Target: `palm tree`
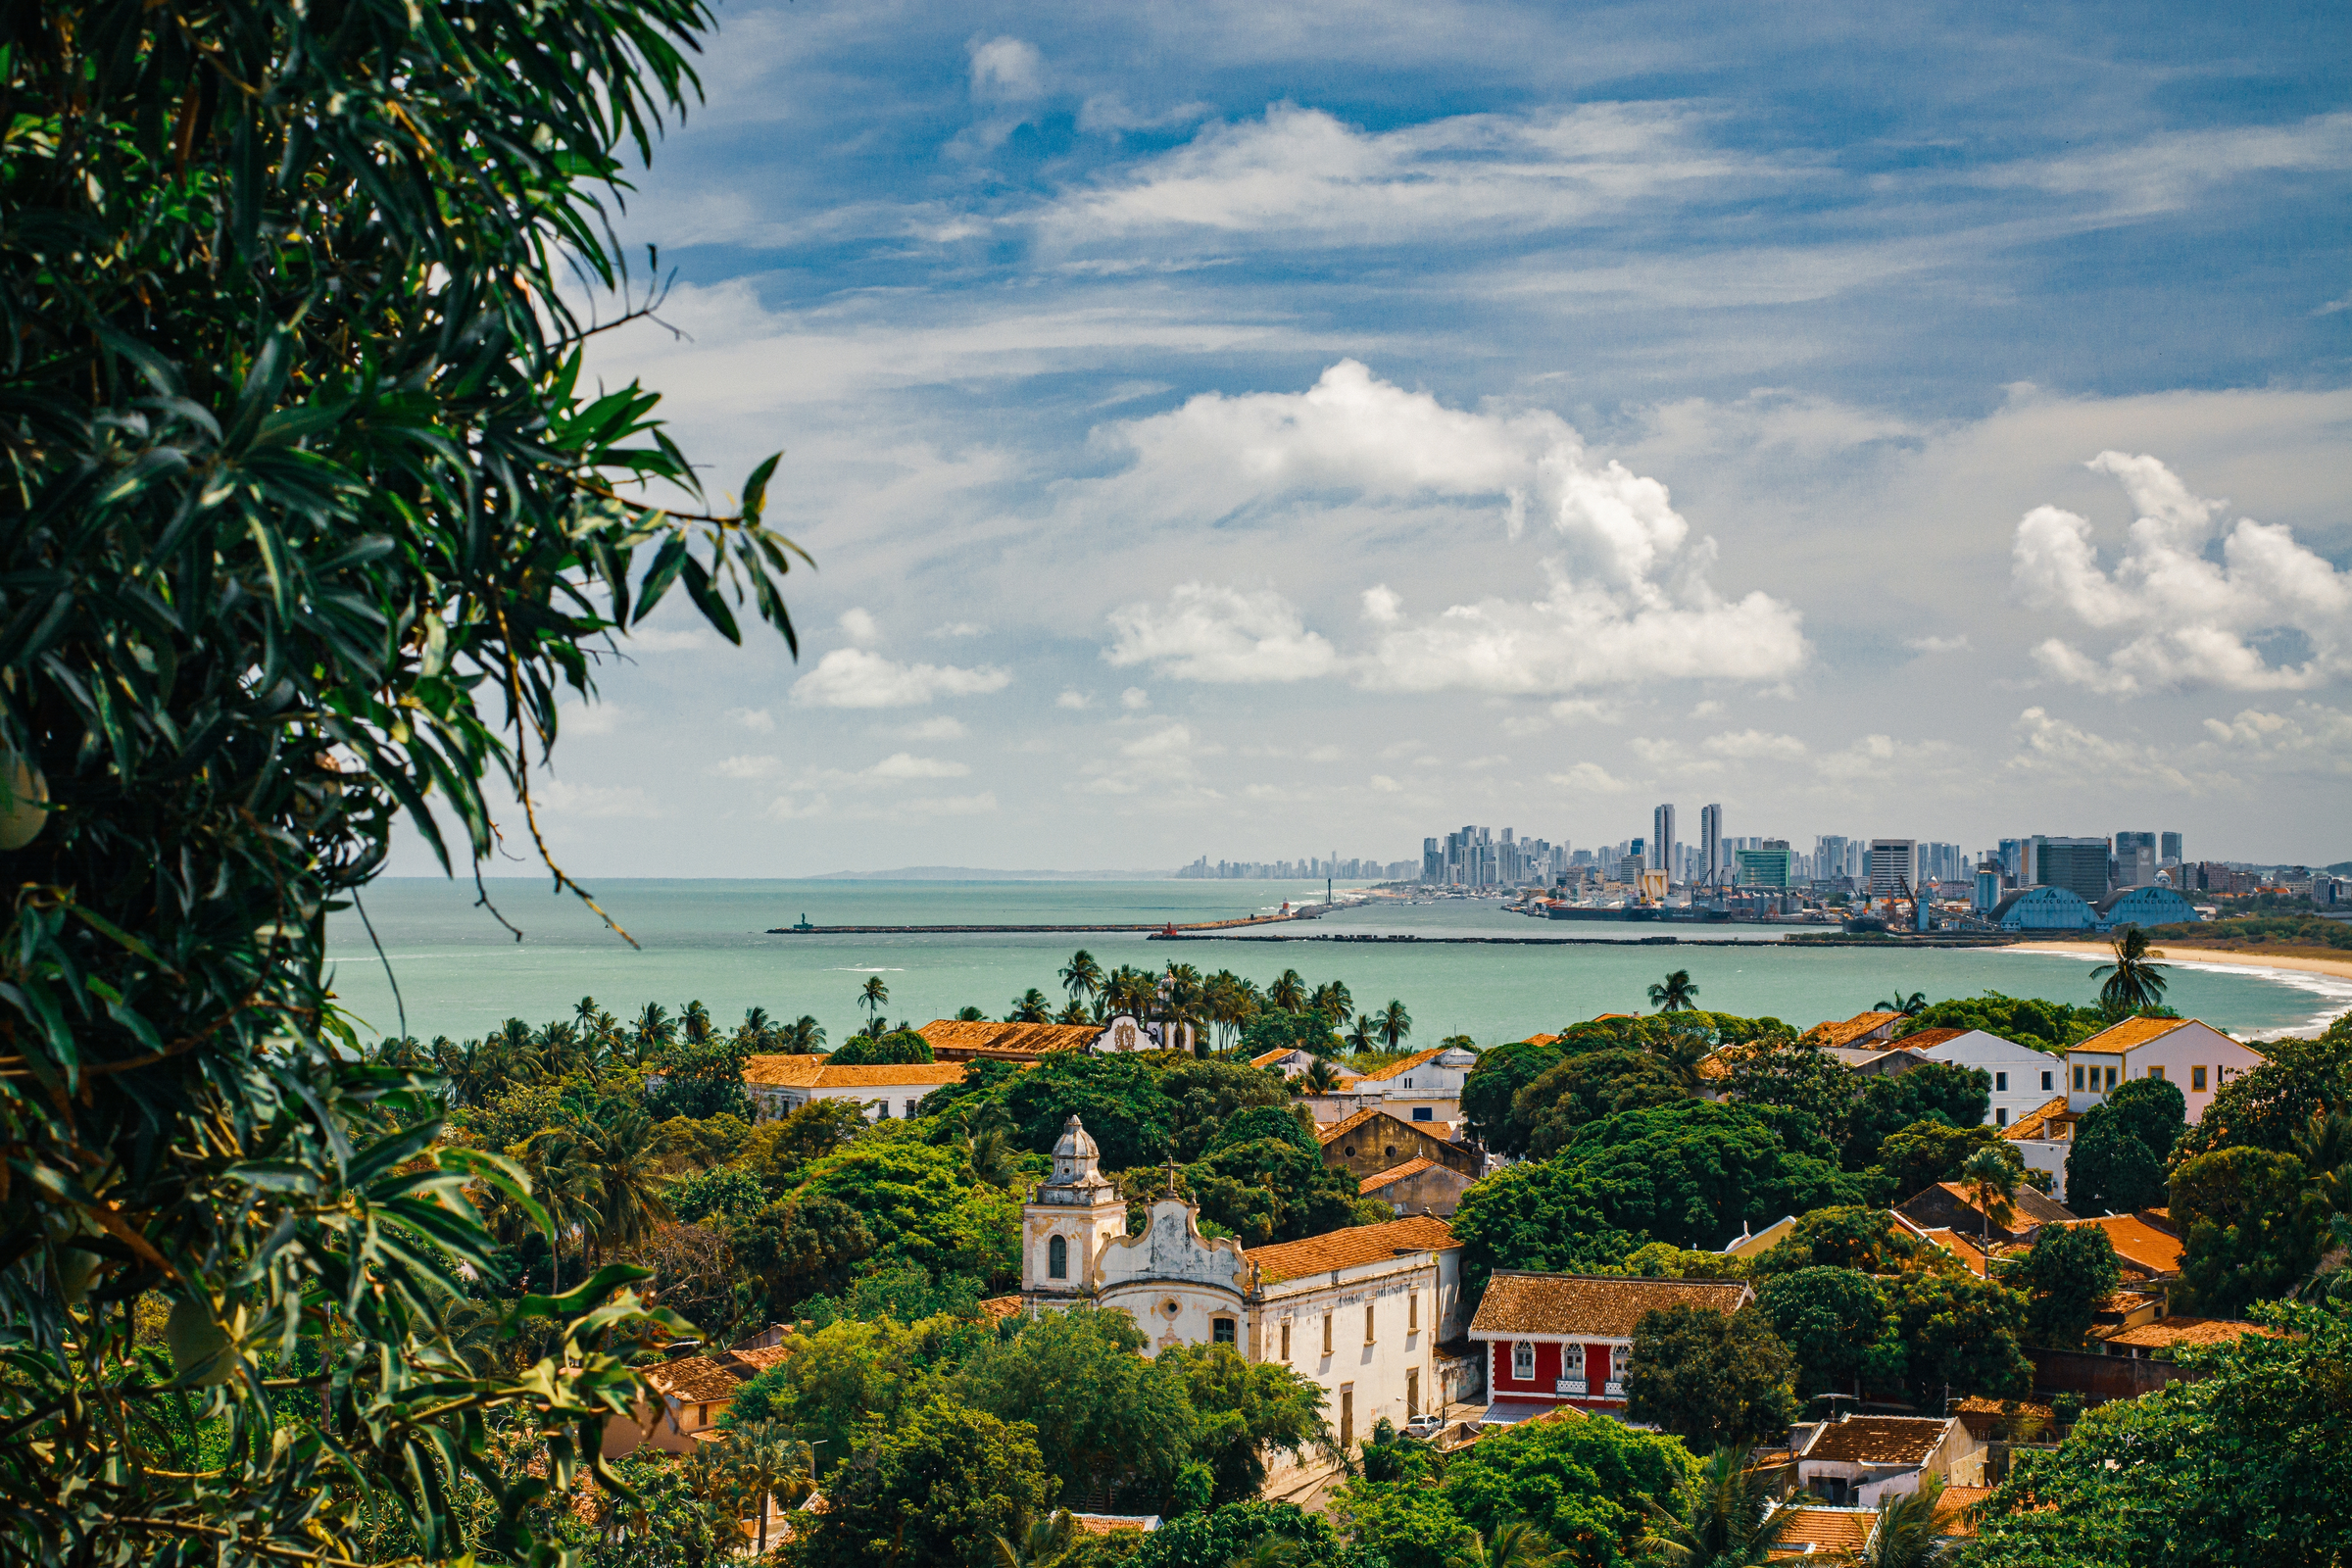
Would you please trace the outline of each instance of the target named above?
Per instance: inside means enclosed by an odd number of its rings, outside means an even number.
[[[1375,1049],[1377,1041],[1376,1027],[1371,1015],[1359,1014],[1342,1039],[1351,1052],[1360,1054]]]
[[[1310,1000],[1306,1010],[1323,1017],[1335,1027],[1346,1021],[1353,1010],[1351,994],[1343,982],[1333,981],[1317,987]]]
[[[1340,1081],[1340,1073],[1328,1058],[1317,1056],[1298,1080],[1305,1093],[1324,1094],[1336,1090]]]
[[[1927,1002],[1923,992],[1914,992],[1907,997],[1897,989],[1891,1000],[1883,1000],[1876,1004],[1875,1010],[1898,1013],[1906,1017],[1916,1016],[1926,1009]]]
[[[1692,981],[1688,970],[1679,969],[1669,973],[1661,984],[1653,984],[1648,989],[1648,997],[1652,1006],[1663,1013],[1694,1009],[1698,988]]]
[[[2018,1187],[2018,1171],[2001,1149],[1986,1147],[1978,1150],[1967,1157],[1959,1171],[1959,1181],[1970,1193],[1983,1214],[1983,1241],[1988,1277],[1990,1268],[1989,1228],[1996,1215],[2005,1228],[2015,1214],[2010,1201]]]
[[[1295,1013],[1306,1010],[1307,995],[1303,979],[1296,969],[1286,969],[1267,989],[1267,1001],[1275,1009]]]
[[[869,1032],[879,1034],[879,1016],[890,996],[888,986],[879,974],[868,976],[861,987],[858,996],[859,1004],[869,1011]]]
[[[1646,1501],[1653,1522],[1639,1544],[1642,1556],[1690,1568],[1746,1568],[1765,1563],[1780,1545],[1780,1539],[1796,1520],[1800,1508],[1786,1501],[1774,1501],[1763,1472],[1747,1468],[1739,1449],[1718,1448],[1690,1485],[1677,1494],[1678,1512]]]
[[[982,1007],[967,1004],[959,1008],[954,1016],[956,1021],[989,1021],[988,1016]]]
[[[708,1042],[712,1034],[710,1010],[700,1000],[692,1000],[686,1006],[681,1016],[681,1030],[686,1041],[691,1044],[702,1044]]]
[[[1021,1173],[1017,1160],[1017,1152],[1004,1125],[999,1122],[983,1125],[967,1134],[963,1144],[967,1161],[975,1178],[991,1187],[1007,1188],[1019,1180]]]
[[[765,1553],[771,1498],[781,1497],[788,1506],[803,1499],[814,1489],[812,1446],[793,1439],[790,1426],[778,1421],[759,1421],[736,1429],[725,1445],[735,1460],[732,1467],[735,1484],[756,1507],[758,1518],[758,1551]]]
[[[1412,1021],[1402,1002],[1392,999],[1375,1016],[1375,1022],[1389,1051],[1396,1051],[1411,1033]]]
[[[1491,1537],[1473,1530],[1469,1544],[1446,1558],[1446,1568],[1547,1568],[1567,1560],[1566,1553],[1555,1546],[1550,1538],[1531,1521],[1513,1520],[1500,1524]]]
[[[1020,1023],[1045,1023],[1051,1020],[1050,1004],[1041,990],[1031,986],[1022,996],[1015,999],[1004,1021]]]
[[[1064,989],[1074,1004],[1093,997],[1101,989],[1104,977],[1101,965],[1087,950],[1081,949],[1074,953],[1070,961],[1058,973]]]
[[[1023,1513],[1014,1522],[1012,1540],[999,1532],[993,1539],[999,1568],[1047,1568],[1066,1555],[1075,1542],[1076,1522],[1068,1510],[1062,1508],[1040,1520]]]
[[[1441,1040],[1440,1049],[1447,1051],[1462,1050],[1475,1053],[1478,1048],[1474,1037],[1467,1034],[1455,1033]]]
[[[1936,1518],[1944,1483],[1940,1477],[1925,1476],[1917,1491],[1906,1494],[1885,1494],[1881,1498],[1877,1518],[1864,1546],[1838,1559],[1854,1568],[1941,1568],[1958,1560],[1960,1543],[1943,1538]]]
[[[1102,996],[1111,1011],[1146,1019],[1156,1004],[1156,978],[1147,971],[1123,964],[1108,976]]]
[[[1092,1021],[1087,1006],[1073,998],[1053,1015],[1052,1021],[1057,1024],[1077,1026],[1086,1025]]]
[[[2148,941],[2144,931],[2135,926],[2128,926],[2113,939],[2114,963],[2095,966],[2090,977],[2107,976],[2099,994],[2101,1005],[2112,1015],[2128,1016],[2161,1004],[2169,981],[2163,972],[2164,966],[2147,960]]]
[[[1282,1568],[1297,1561],[1303,1553],[1299,1542],[1267,1531],[1253,1540],[1247,1550],[1228,1559],[1227,1568]]]
[[[1700,1080],[1700,1065],[1714,1049],[1711,1033],[1694,1028],[1677,1027],[1661,1039],[1648,1041],[1646,1048],[1649,1054],[1672,1072],[1687,1090],[1697,1090]]]
[[[825,1030],[814,1016],[804,1014],[793,1024],[785,1027],[778,1032],[777,1043],[780,1050],[787,1054],[811,1054],[821,1050],[825,1041]]]

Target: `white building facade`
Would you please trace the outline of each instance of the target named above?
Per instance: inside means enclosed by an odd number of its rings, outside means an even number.
[[[2188,1124],[2195,1125],[2222,1086],[2267,1059],[2258,1052],[2194,1019],[2130,1018],[2084,1041],[2068,1051],[2068,1109],[2078,1115],[2100,1103],[2123,1083],[2141,1078],[2170,1079],[2183,1094]]]
[[[1922,1050],[1918,1053],[1931,1058],[1985,1072],[1989,1080],[1989,1102],[1984,1124],[2005,1128],[2047,1104],[2054,1096],[2065,1093],[2067,1063],[2064,1058],[2024,1046],[1983,1030],[1971,1030],[1955,1038]]]
[[[1459,1247],[1445,1222],[1427,1214],[1246,1250],[1233,1239],[1201,1236],[1195,1206],[1172,1195],[1152,1203],[1145,1232],[1128,1237],[1124,1203],[1098,1168],[1098,1150],[1074,1116],[1054,1151],[1054,1171],[1023,1210],[1022,1296],[1031,1312],[1086,1304],[1127,1311],[1145,1333],[1152,1352],[1177,1346],[1227,1345],[1250,1361],[1281,1362],[1325,1389],[1327,1417],[1344,1446],[1364,1436],[1384,1416],[1399,1427],[1412,1415],[1439,1408],[1450,1395],[1440,1346],[1462,1335]]]

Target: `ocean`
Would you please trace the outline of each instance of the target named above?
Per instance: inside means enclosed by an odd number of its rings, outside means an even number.
[[[368,1036],[406,1031],[422,1039],[477,1037],[515,1016],[534,1024],[569,1016],[584,996],[624,1018],[652,1000],[676,1011],[697,999],[725,1026],[757,1004],[783,1021],[811,1013],[837,1042],[863,1020],[857,995],[877,974],[891,992],[884,1017],[919,1025],[970,1004],[999,1018],[1032,985],[1061,1004],[1057,972],[1082,946],[1103,966],[1229,968],[1263,985],[1293,967],[1311,984],[1342,980],[1362,1011],[1402,1000],[1419,1045],[1460,1032],[1491,1045],[1610,1011],[1647,1010],[1646,987],[1675,967],[1690,970],[1700,1005],[1737,1014],[1777,1016],[1800,1027],[1863,1010],[1897,992],[1923,991],[1932,1000],[1991,990],[2082,1004],[2096,998],[2086,959],[1983,950],[1795,949],[1781,943],[1788,928],[1677,927],[1673,934],[1736,946],[1641,946],[1656,925],[1544,922],[1503,913],[1496,902],[1464,900],[1344,910],[1277,933],[1556,936],[1615,939],[1582,946],[1368,945],[1247,938],[1152,943],[1144,934],[765,935],[788,925],[1187,922],[1238,917],[1322,897],[1319,881],[1086,881],[615,880],[591,884],[600,902],[642,945],[634,951],[568,896],[551,897],[544,879],[493,879],[487,885],[496,909],[524,933],[519,943],[475,903],[471,884],[399,877],[374,883],[362,900],[383,958],[354,910],[329,919],[335,994]],[[2289,972],[2178,966],[2168,998],[2183,1011],[2245,1037],[2306,1032],[2352,1006],[2352,983]]]

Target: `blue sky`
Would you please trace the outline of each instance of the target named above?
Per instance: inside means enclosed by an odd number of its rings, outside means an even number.
[[[726,649],[667,613],[566,732],[546,812],[560,850],[589,873],[769,875],[911,864],[1151,866],[1217,857],[1416,855],[1422,835],[1472,821],[1587,845],[1641,833],[1656,801],[1726,803],[1734,834],[1898,834],[1982,845],[2011,833],[2183,828],[2193,854],[2258,858],[2352,856],[2352,442],[2351,24],[2342,8],[1942,8],[1370,6],[855,7],[727,4],[704,67],[710,103],[662,144],[621,229],[678,274],[664,319],[600,338],[599,373],[661,389],[678,436],[721,484],[782,447],[771,512],[820,563],[794,585],[805,654]]]

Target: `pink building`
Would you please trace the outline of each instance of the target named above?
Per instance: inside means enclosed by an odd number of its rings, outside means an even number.
[[[1564,1406],[1594,1413],[1619,1412],[1627,1402],[1623,1381],[1637,1325],[1646,1313],[1679,1305],[1706,1306],[1730,1314],[1755,1299],[1753,1289],[1744,1282],[1604,1277],[1498,1271],[1494,1275],[1467,1334],[1485,1356],[1491,1400],[1485,1424],[1507,1425]]]

